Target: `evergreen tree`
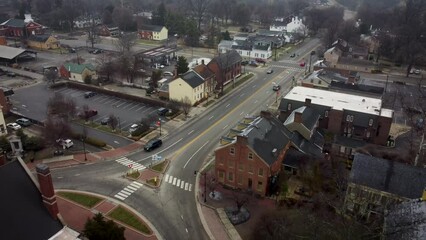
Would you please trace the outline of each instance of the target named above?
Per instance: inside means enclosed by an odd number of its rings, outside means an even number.
[[[161,26],[165,26],[166,23],[167,11],[163,2],[161,2],[157,9],[154,13],[152,17],[152,24]]]
[[[85,225],[83,232],[84,236],[91,240],[125,240],[124,233],[125,228],[119,226],[111,220],[105,221],[105,220],[101,213],[97,213],[92,219],[88,219]]]
[[[180,56],[178,57],[177,66],[177,74],[179,75],[185,73],[189,70],[188,63],[185,57],[184,56]]]

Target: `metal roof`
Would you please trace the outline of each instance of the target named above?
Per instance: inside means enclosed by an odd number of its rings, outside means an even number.
[[[21,54],[26,51],[26,49],[18,48],[11,47],[5,46],[0,45],[0,58],[9,59],[7,60],[11,60],[13,59]]]

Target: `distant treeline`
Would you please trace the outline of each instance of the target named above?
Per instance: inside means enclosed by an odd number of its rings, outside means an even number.
[[[366,3],[373,7],[387,8],[391,8],[394,7],[400,3],[401,3],[402,0],[336,0],[337,2],[351,10],[355,10],[365,2]]]

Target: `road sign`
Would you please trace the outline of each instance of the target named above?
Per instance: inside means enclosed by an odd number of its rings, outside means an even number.
[[[156,154],[155,154],[153,155],[152,156],[152,161],[158,161],[162,159],[162,157]]]

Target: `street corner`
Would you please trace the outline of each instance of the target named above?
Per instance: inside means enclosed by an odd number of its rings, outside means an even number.
[[[149,187],[152,188],[157,188],[161,186],[162,178],[163,174],[148,168],[140,172],[140,176],[137,181],[144,184]]]

